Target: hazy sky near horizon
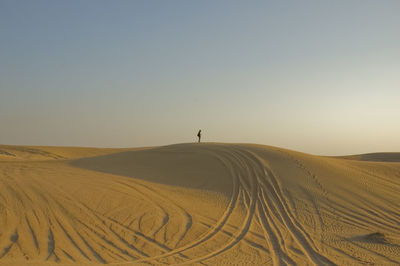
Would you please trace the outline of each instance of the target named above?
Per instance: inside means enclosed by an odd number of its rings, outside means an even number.
[[[349,154],[378,151],[400,151],[400,1],[357,1],[182,1],[28,1],[0,0],[0,144],[118,147],[151,146],[194,141],[199,127],[203,130],[204,141],[227,142],[249,142],[283,147],[316,154]]]

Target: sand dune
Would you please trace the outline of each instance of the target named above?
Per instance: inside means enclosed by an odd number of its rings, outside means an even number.
[[[338,157],[341,158],[353,160],[369,161],[382,162],[400,162],[400,153],[390,152],[392,153],[373,153],[354,155]]]
[[[400,163],[393,161],[394,154],[362,155],[339,158],[315,156],[269,146],[237,144],[195,143],[144,149],[107,149],[44,147],[0,146],[0,265],[71,265],[75,264],[146,265],[170,264],[199,265],[358,265],[363,264],[400,265]]]

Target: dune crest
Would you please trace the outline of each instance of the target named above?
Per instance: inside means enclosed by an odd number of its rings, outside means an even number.
[[[400,265],[400,162],[372,162],[315,156],[270,146],[238,144],[197,143],[172,145],[148,149],[97,149],[83,148],[0,146],[0,265],[69,265],[73,264],[148,265],[164,264],[217,265],[354,265],[364,264]]]

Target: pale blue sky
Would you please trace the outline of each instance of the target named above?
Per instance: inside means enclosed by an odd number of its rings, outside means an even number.
[[[400,151],[400,1],[359,1],[186,1],[37,1],[0,0],[0,143],[9,144],[96,146],[105,147],[125,147],[159,145],[194,141],[198,128],[204,131],[204,141],[231,142],[247,142],[279,146],[316,154],[344,154],[379,151]]]

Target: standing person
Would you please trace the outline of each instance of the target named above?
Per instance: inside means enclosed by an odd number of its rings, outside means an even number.
[[[198,139],[198,143],[200,143],[201,139],[201,129],[200,129],[197,134]]]

